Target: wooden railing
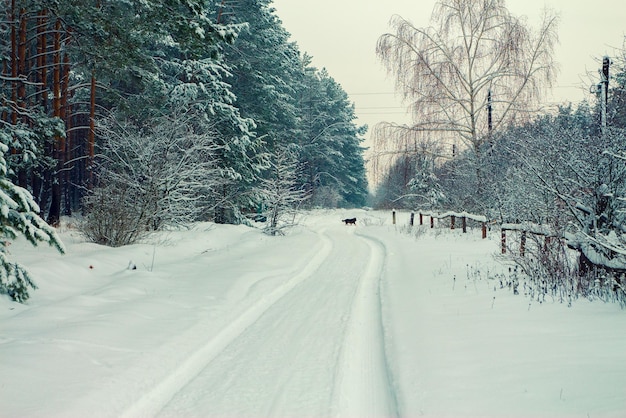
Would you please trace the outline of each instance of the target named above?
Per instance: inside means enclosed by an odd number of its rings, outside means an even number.
[[[463,234],[467,232],[467,219],[472,220],[481,224],[482,237],[484,240],[487,236],[487,219],[485,216],[472,214],[465,212],[457,212],[449,211],[441,213],[430,211],[417,211],[419,218],[419,225],[424,225],[424,217],[430,217],[430,228],[434,228],[435,224],[434,220],[437,219],[441,220],[442,219],[450,218],[450,229],[454,230],[457,226],[456,219],[460,219]],[[410,226],[414,226],[415,220],[415,212],[411,212],[409,222]],[[392,212],[393,225],[396,223],[396,213],[394,209]]]
[[[527,240],[529,235],[544,237],[544,246],[557,241],[571,249],[576,250],[592,265],[615,271],[620,271],[626,273],[626,250],[609,248],[615,256],[610,258],[598,251],[594,242],[607,248],[606,244],[602,244],[593,238],[581,233],[576,234],[563,231],[557,231],[551,226],[529,222],[500,224],[501,236],[501,253],[506,254],[511,247],[507,245],[507,232],[514,231],[519,233],[519,255],[525,257]],[[467,219],[481,223],[482,239],[487,238],[487,225],[500,223],[494,220],[489,222],[485,216],[472,214],[465,212],[459,212],[449,211],[441,213],[433,211],[415,211],[410,214],[410,226],[414,226],[416,212],[419,218],[419,225],[424,225],[425,218],[429,218],[431,228],[435,228],[435,220],[450,219],[450,229],[457,229],[457,219],[460,219],[463,234],[467,232]],[[394,225],[396,222],[396,214],[395,209],[392,214]]]

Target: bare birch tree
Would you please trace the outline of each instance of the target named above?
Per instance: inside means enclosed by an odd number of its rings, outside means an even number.
[[[542,95],[554,80],[556,65],[553,59],[553,52],[557,39],[557,17],[548,11],[544,12],[541,26],[534,32],[523,19],[513,16],[506,7],[504,0],[441,0],[436,4],[431,17],[432,26],[420,28],[401,16],[394,16],[390,23],[393,31],[380,37],[377,44],[377,54],[389,73],[394,75],[396,89],[410,108],[412,122],[411,126],[382,123],[375,128],[375,136],[388,142],[406,144],[406,138],[434,138],[444,142],[449,150],[471,149],[479,157],[483,145],[488,141],[492,132],[535,111]]]

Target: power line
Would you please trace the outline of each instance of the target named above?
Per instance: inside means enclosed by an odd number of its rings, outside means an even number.
[[[394,92],[367,92],[363,93],[349,93],[347,94],[351,96],[362,95],[396,95],[396,93]]]
[[[397,95],[402,93],[394,92],[357,92],[355,93],[346,93],[350,96],[373,95]],[[559,85],[551,86],[552,89],[561,89],[565,88],[567,89],[578,88],[582,88],[581,85],[577,84],[567,84],[565,85]]]
[[[406,114],[406,112],[370,112],[359,112],[357,116],[360,115],[387,115],[402,114]]]
[[[407,107],[403,106],[387,106],[369,107],[364,107],[356,106],[356,109],[364,109],[368,110],[377,109],[403,109]]]

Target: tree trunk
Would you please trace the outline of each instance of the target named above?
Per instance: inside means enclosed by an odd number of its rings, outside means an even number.
[[[38,27],[38,63],[40,90],[40,102],[45,112],[48,110],[48,90],[47,79],[48,75],[47,70],[47,57],[46,53],[47,47],[47,38],[46,34],[47,30],[47,10],[45,9],[40,12]]]
[[[89,120],[88,143],[88,161],[87,165],[88,177],[88,187],[90,190],[93,186],[94,180],[93,174],[95,153],[95,119],[96,97],[96,82],[95,69],[92,73],[90,89],[90,107]]]
[[[20,11],[19,24],[18,58],[18,75],[25,77],[28,72],[26,59],[27,17],[26,10],[22,8]],[[26,108],[26,84],[23,80],[18,83],[18,89],[17,93],[18,99],[17,108],[23,112]],[[22,167],[18,169],[18,185],[23,188],[27,188],[27,177],[25,169]],[[27,120],[23,120],[24,122],[28,122]]]
[[[69,189],[70,185],[69,178],[69,168],[65,166],[70,159],[71,139],[70,129],[71,127],[71,108],[69,102],[69,91],[70,63],[69,56],[66,51],[64,55],[63,66],[61,106],[61,116],[65,123],[66,129],[66,136],[62,140],[61,155],[61,159],[60,163],[63,169],[61,174],[62,182],[61,184],[64,203],[64,213],[67,217],[71,215],[70,195]]]
[[[51,191],[51,201],[48,216],[48,223],[55,226],[59,224],[61,212],[61,185],[62,179],[61,175],[63,166],[62,163],[62,153],[64,142],[61,136],[56,136],[53,153],[57,162],[55,172],[53,175]],[[61,22],[58,18],[55,24],[54,41],[53,70],[53,116],[61,118],[61,42],[60,38],[61,32]]]
[[[11,95],[13,104],[17,103],[17,91],[18,85],[17,81],[18,71],[18,58],[17,60],[18,53],[17,34],[15,8],[16,10],[15,0],[11,0],[11,8],[9,20],[11,24],[11,54],[10,58],[11,64],[11,72],[12,84]],[[18,114],[14,109],[11,114],[11,123],[16,126]]]
[[[47,8],[40,11],[37,21],[37,52],[36,65],[37,81],[39,84],[39,89],[36,96],[36,100],[42,107],[43,111],[47,113],[48,109],[47,74],[47,57],[46,53],[47,49]],[[43,200],[43,184],[42,177],[43,173],[33,172],[31,175],[31,184],[33,197],[43,212],[42,198]],[[40,216],[44,215],[40,212]]]

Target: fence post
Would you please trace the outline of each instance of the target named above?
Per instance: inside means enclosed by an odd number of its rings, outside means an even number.
[[[421,213],[419,213],[419,224],[422,225],[423,225],[423,214]]]
[[[392,212],[392,222],[394,226],[396,223],[396,212],[394,209]]]
[[[434,218],[431,214],[430,219],[430,227],[431,229],[434,228]]]
[[[482,239],[486,239],[487,235],[487,229],[486,222],[482,222]]]
[[[526,238],[526,231],[522,231],[520,242],[520,254],[523,258],[525,254]]]
[[[467,232],[467,226],[466,217],[462,217],[462,232],[465,233]]]
[[[501,253],[504,254],[506,253],[506,231],[507,230],[503,229],[501,231]]]
[[[410,226],[413,227],[414,225],[414,215],[413,211],[410,215]]]
[[[455,228],[455,216],[453,215],[451,215],[451,229],[454,230]]]

